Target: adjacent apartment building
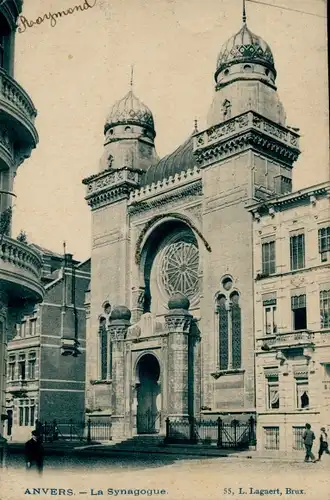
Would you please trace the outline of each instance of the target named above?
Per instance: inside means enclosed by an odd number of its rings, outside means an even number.
[[[46,292],[43,303],[36,306],[32,314],[26,315],[16,326],[15,334],[8,344],[8,358],[6,400],[7,422],[6,433],[12,440],[24,440],[34,427],[36,419],[43,421],[80,421],[84,419],[85,391],[85,328],[86,324],[84,304],[90,278],[90,261],[80,262],[73,260],[71,254],[59,255],[31,244],[41,253],[43,258],[43,281]]]
[[[11,238],[11,219],[13,207],[15,206],[14,179],[18,168],[31,153],[38,143],[38,135],[35,126],[35,120],[37,112],[29,96],[14,78],[14,44],[17,19],[22,9],[22,0],[8,0],[0,2],[0,416],[0,459],[4,423],[7,417],[5,406],[5,400],[7,336],[11,336],[17,322],[23,314],[27,314],[34,308],[35,304],[42,301],[44,292],[41,282],[42,259],[35,249]]]
[[[301,436],[306,422],[310,423],[317,433],[323,425],[330,428],[330,202],[330,181],[253,205],[250,209],[253,215],[253,224],[255,283],[254,303],[255,311],[256,361],[256,404],[258,427],[257,445],[260,450],[299,451],[303,446]]]

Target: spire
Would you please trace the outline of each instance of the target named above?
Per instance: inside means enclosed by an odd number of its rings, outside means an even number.
[[[130,86],[130,90],[133,91],[133,85],[134,69],[134,65],[131,65],[131,71]]]
[[[243,13],[242,18],[243,24],[246,24],[246,4],[245,0],[243,0]]]

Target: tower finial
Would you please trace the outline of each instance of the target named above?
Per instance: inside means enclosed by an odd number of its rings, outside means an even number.
[[[243,14],[242,16],[243,24],[246,24],[246,4],[245,0],[243,0]]]
[[[195,118],[194,123],[194,133],[198,133],[198,122],[197,118]]]
[[[130,86],[131,90],[133,90],[133,82],[134,70],[134,66],[132,63],[131,67],[131,71]]]

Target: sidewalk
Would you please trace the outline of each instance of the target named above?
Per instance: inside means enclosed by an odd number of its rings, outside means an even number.
[[[113,442],[104,443],[100,444],[94,443],[88,445],[79,441],[60,441],[51,443],[44,443],[45,455],[80,455],[97,457],[112,456],[127,456],[149,454],[153,454],[174,455],[178,457],[200,458],[213,458],[242,459],[281,462],[286,462],[290,463],[294,462],[301,463],[304,458],[304,451],[285,453],[276,451],[260,452],[253,450],[248,450],[240,451],[228,449],[220,449],[214,446],[190,445],[184,445],[172,444],[146,447],[130,446],[123,446],[121,447],[119,443]],[[24,443],[20,442],[8,442],[8,453],[22,453],[24,449]]]

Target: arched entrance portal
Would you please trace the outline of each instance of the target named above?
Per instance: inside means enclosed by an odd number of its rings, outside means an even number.
[[[151,354],[145,354],[139,359],[137,366],[137,375],[139,383],[137,389],[137,434],[147,434],[159,432],[160,409],[158,404],[160,393],[159,376],[160,378],[160,366],[156,357]]]

